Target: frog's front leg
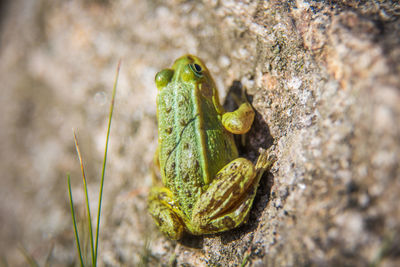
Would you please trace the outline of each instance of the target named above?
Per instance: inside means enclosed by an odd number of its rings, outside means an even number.
[[[153,187],[149,195],[148,202],[148,209],[160,231],[166,235],[171,239],[175,240],[180,239],[183,233],[184,229],[184,215],[181,213],[179,208],[174,200],[172,192],[168,188],[164,187]]]
[[[239,106],[239,108],[232,112],[227,112],[223,114],[222,119],[222,125],[223,123],[225,129],[232,133],[237,134],[243,134],[247,133],[250,129],[252,125],[254,118],[255,114],[253,109],[249,103],[245,102]]]
[[[265,169],[272,165],[267,159],[266,154],[262,154],[258,160],[256,167],[248,160],[244,158],[239,158],[234,160],[228,164],[218,173],[208,189],[204,192],[196,203],[193,210],[191,224],[190,222],[191,232],[198,234],[207,234],[219,232],[235,228],[241,224],[246,220],[253,202],[260,179]]]

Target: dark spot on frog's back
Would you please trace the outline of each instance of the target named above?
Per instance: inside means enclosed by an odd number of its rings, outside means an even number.
[[[234,170],[238,169],[237,168],[237,164],[235,163],[231,165],[231,169]]]
[[[189,180],[189,174],[186,172],[183,176],[183,178],[184,182],[188,182]]]
[[[194,167],[196,171],[198,171],[200,166],[199,161],[197,160],[195,160]]]
[[[156,225],[161,226],[164,222],[164,221],[161,217],[157,216],[153,216],[154,219],[156,223]]]
[[[183,148],[186,150],[190,148],[190,147],[189,143],[184,143]]]
[[[188,57],[187,55],[187,59],[193,62],[194,61],[193,57],[189,55]]]
[[[182,126],[186,126],[187,123],[185,119],[181,118],[183,119],[180,119],[180,125]]]
[[[227,227],[228,228],[233,228],[235,226],[235,222],[232,220],[233,219],[227,216],[225,216],[222,220],[223,225]]]
[[[171,134],[173,129],[172,127],[168,127],[170,128],[166,128],[165,131],[167,134]]]
[[[215,177],[216,180],[221,178],[221,176],[222,178],[224,173],[223,172],[221,173],[217,173]]]
[[[229,173],[229,178],[227,178],[227,181],[231,182],[229,183],[234,183],[235,179],[236,181],[239,174],[235,173],[231,173],[230,175]]]

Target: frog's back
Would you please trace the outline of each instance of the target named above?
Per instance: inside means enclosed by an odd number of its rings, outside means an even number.
[[[160,171],[164,183],[174,194],[188,217],[191,213],[192,208],[204,186],[210,183],[218,171],[230,161],[237,157],[237,152],[232,135],[225,130],[212,101],[205,98],[193,84],[177,83],[171,83],[159,92],[157,100],[157,110],[159,134],[159,149]]]

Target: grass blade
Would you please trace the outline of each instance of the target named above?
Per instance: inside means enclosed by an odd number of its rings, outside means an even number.
[[[105,151],[104,154],[102,172],[100,188],[99,197],[99,202],[97,217],[96,237],[95,254],[95,258],[97,262],[98,242],[99,237],[100,219],[101,209],[104,181],[106,165],[108,148],[110,131],[111,127],[112,118],[114,107],[115,98],[117,85],[118,78],[121,64],[121,60],[119,60],[115,77],[113,88],[111,103],[110,108],[108,124],[106,139]]]
[[[19,249],[21,253],[22,253],[25,258],[25,259],[29,264],[30,266],[35,267],[40,267],[40,266],[37,262],[32,255],[29,254],[25,247],[21,246]]]
[[[96,259],[94,251],[94,245],[93,234],[91,216],[89,203],[89,198],[87,186],[86,179],[83,162],[78,143],[75,131],[73,133],[74,137],[75,145],[80,163],[82,174],[83,181],[84,185],[85,197],[86,206],[88,215],[88,220],[89,226],[88,224],[90,237],[91,253],[93,266],[96,266]]]
[[[69,197],[71,210],[72,220],[73,221],[75,237],[77,245],[78,253],[80,257],[80,260],[81,266],[84,266],[83,262],[82,253],[80,245],[79,235],[78,234],[76,220],[74,209],[71,186],[70,179],[70,174],[67,174],[68,186]]]

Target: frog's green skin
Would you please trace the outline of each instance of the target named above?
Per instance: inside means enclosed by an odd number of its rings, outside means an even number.
[[[240,134],[246,133],[250,128],[254,118],[254,112],[251,106],[247,102],[243,104],[234,112],[225,112],[220,104],[216,86],[207,68],[199,58],[191,55],[185,55],[175,61],[171,69],[164,69],[157,74],[155,79],[158,90],[157,103],[158,133],[158,147],[155,157],[155,163],[159,170],[163,186],[153,186],[150,193],[148,203],[150,212],[160,230],[171,239],[180,239],[184,231],[195,235],[208,234],[229,230],[238,226],[245,221],[251,207],[260,178],[268,163],[265,157],[260,156],[256,167],[246,158],[238,158],[238,152],[231,133]]]

